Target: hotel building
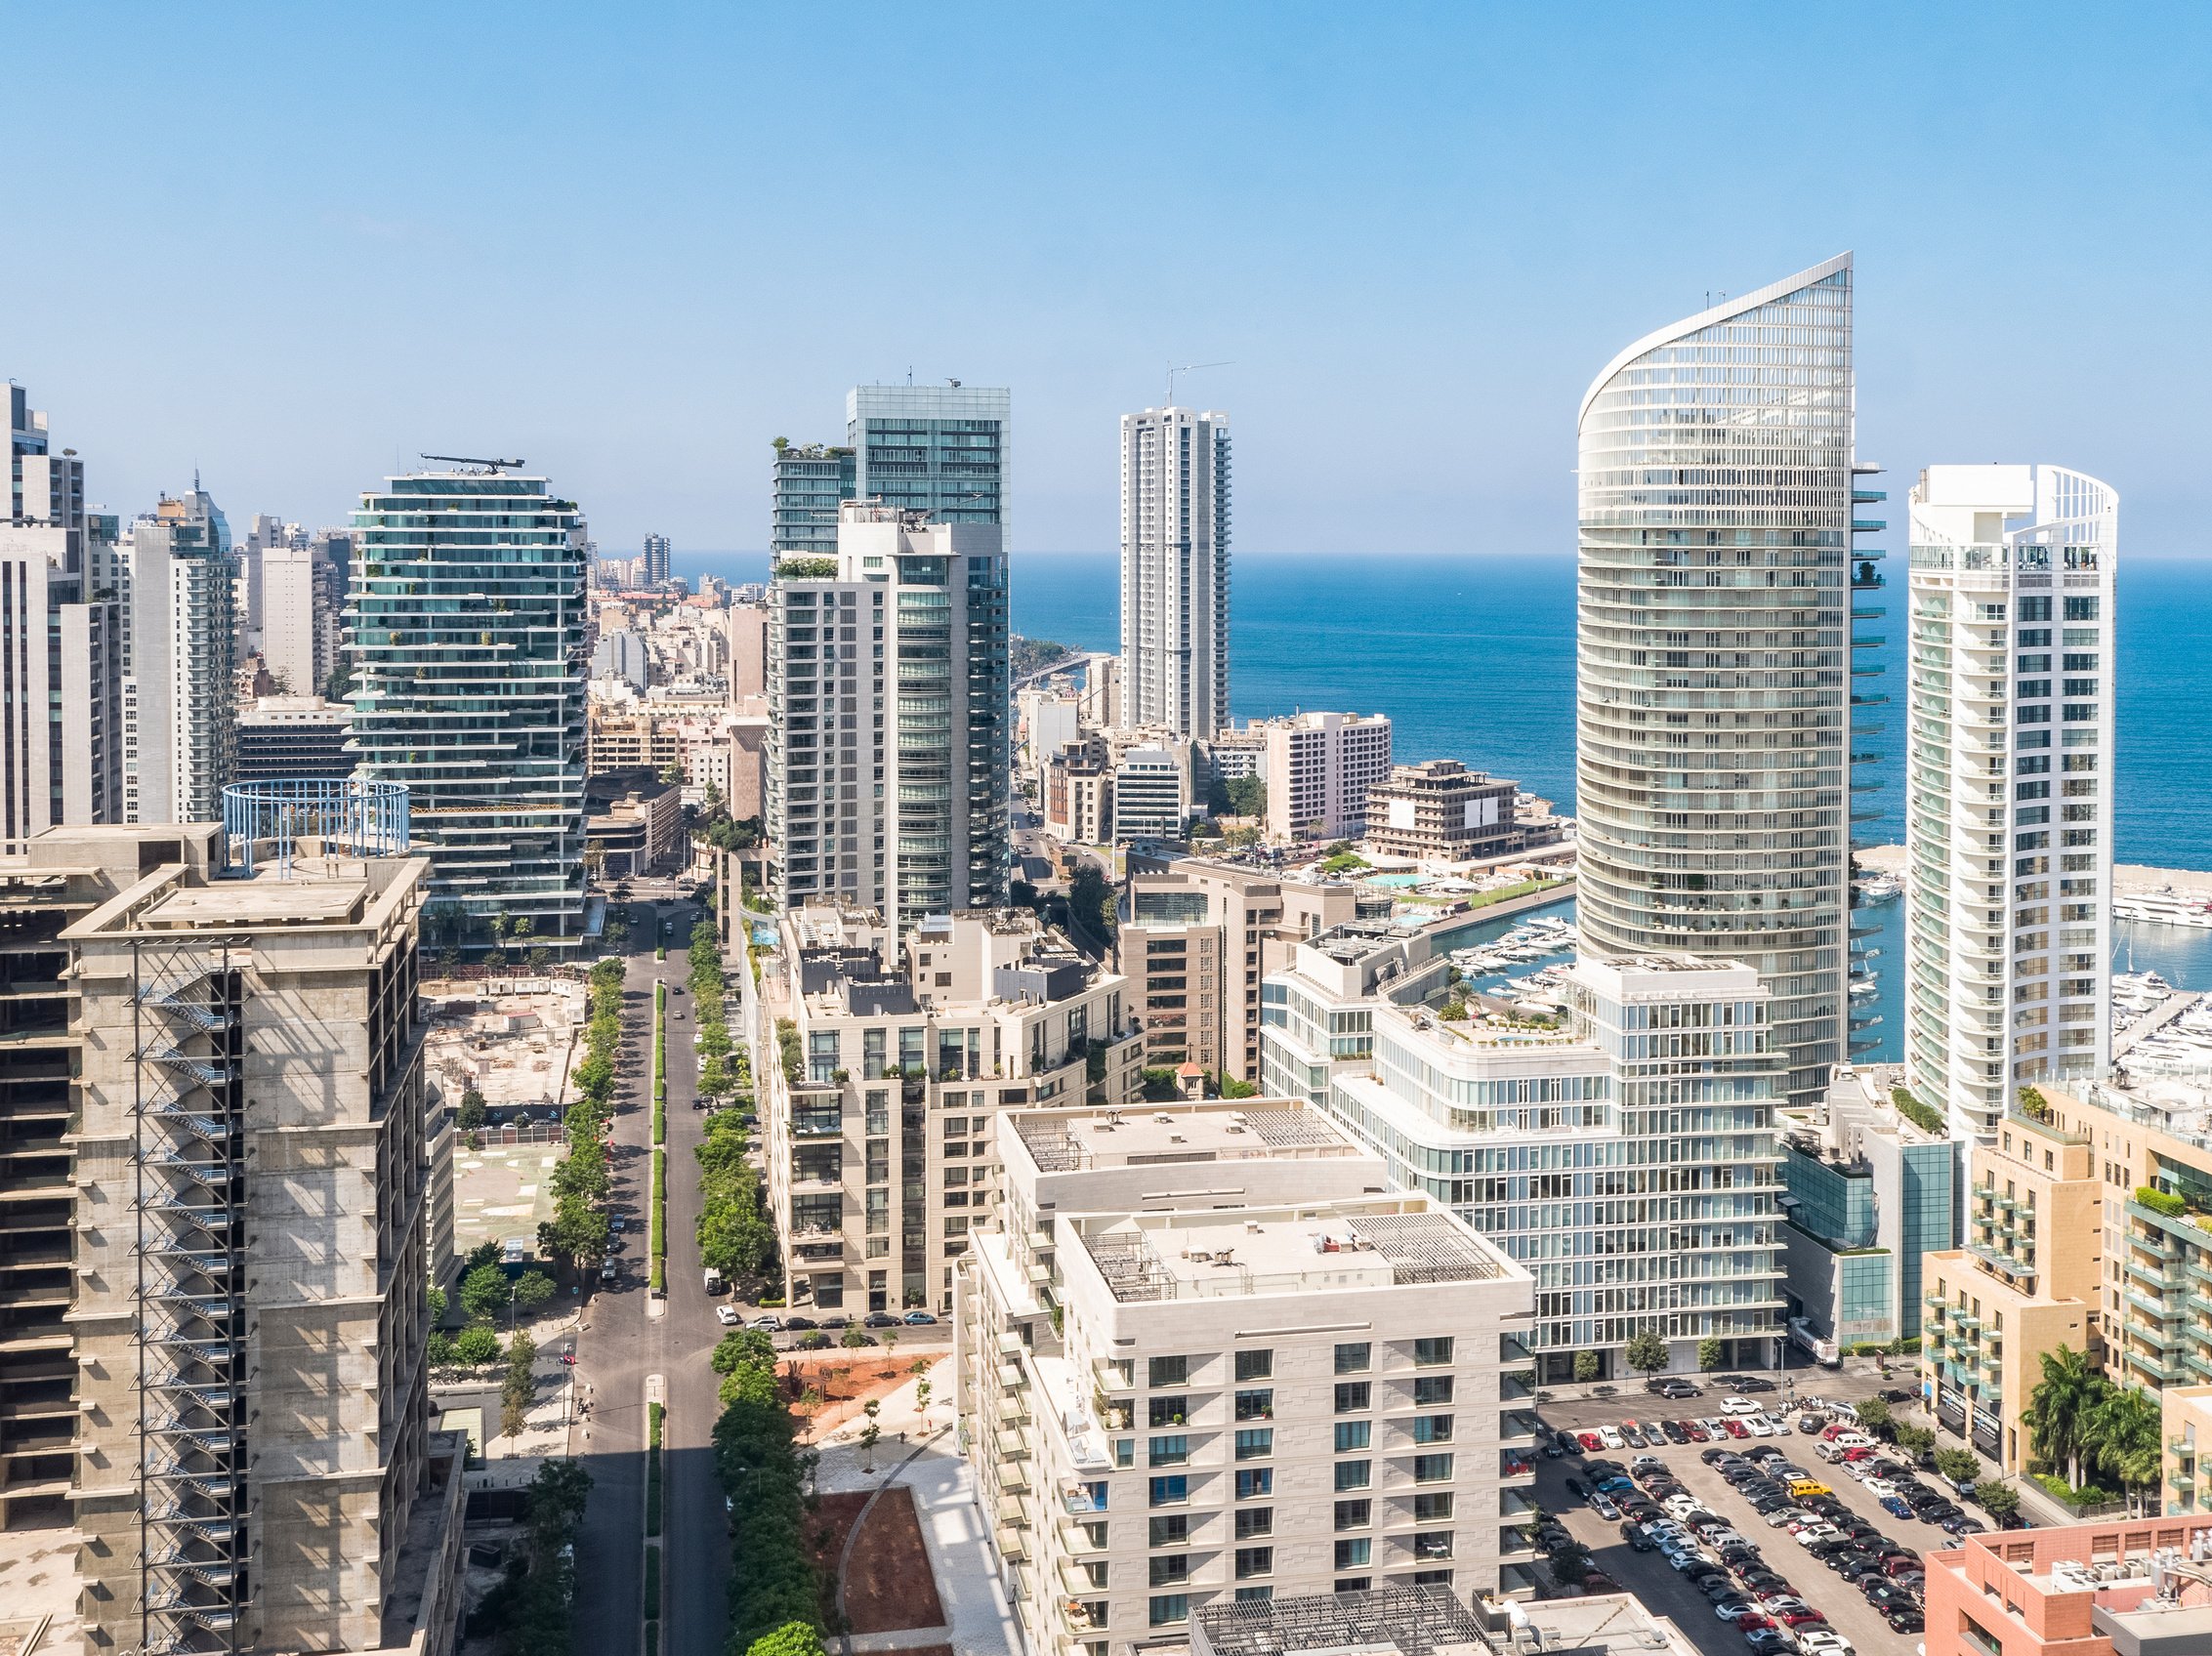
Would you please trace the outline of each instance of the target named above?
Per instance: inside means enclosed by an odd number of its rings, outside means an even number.
[[[1307,712],[1252,724],[1266,741],[1262,773],[1267,787],[1266,833],[1273,841],[1358,839],[1368,831],[1368,791],[1391,774],[1392,727],[1387,716],[1325,712]]]
[[[1990,1135],[2021,1085],[2074,1085],[2103,1075],[2109,1065],[2109,990],[2117,495],[2100,481],[2055,466],[1928,467],[1911,492],[1906,1032],[1907,1082],[1920,1100],[1950,1115],[1955,1134]]]

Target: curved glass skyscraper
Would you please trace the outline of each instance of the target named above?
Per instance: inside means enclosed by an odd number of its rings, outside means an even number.
[[[1755,967],[1771,992],[1770,1026],[1789,1059],[1787,1090],[1793,1102],[1816,1097],[1844,1054],[1849,890],[1850,578],[1854,440],[1850,255],[1845,255],[1650,334],[1620,352],[1594,381],[1580,407],[1577,747],[1580,915],[1586,951],[1603,956],[1660,951],[1732,958]]]

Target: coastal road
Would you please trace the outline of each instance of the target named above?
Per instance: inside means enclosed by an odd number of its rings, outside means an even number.
[[[709,1447],[717,1407],[715,1379],[706,1360],[721,1332],[702,1287],[694,1230],[698,1202],[696,1146],[703,1137],[703,1119],[694,1109],[696,1067],[688,950],[690,928],[702,911],[688,901],[647,904],[652,923],[635,928],[625,985],[625,1067],[614,1130],[614,1209],[624,1215],[616,1285],[594,1298],[579,1344],[578,1381],[590,1388],[591,1413],[571,1435],[572,1448],[595,1479],[579,1542],[579,1555],[591,1560],[577,1607],[577,1650],[617,1653],[637,1651],[641,1638],[646,1382],[656,1373],[665,1380],[663,1571],[667,1612],[661,1648],[672,1656],[720,1656],[727,1638],[728,1530]],[[665,1316],[647,1316],[648,1281],[651,1017],[654,982],[668,984],[668,1297]],[[654,961],[655,942],[666,942],[668,960]]]

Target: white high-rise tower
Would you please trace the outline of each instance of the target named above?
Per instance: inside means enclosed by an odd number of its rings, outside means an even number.
[[[1922,1101],[1948,1114],[1955,1134],[1991,1134],[2021,1086],[2095,1078],[2108,1063],[2114,627],[2117,495],[2103,482],[2049,465],[1947,465],[1926,468],[1910,497],[1910,712],[1906,775],[1908,892],[1905,1049],[1908,1086]]]
[[[1229,653],[1230,435],[1227,415],[1169,406],[1121,417],[1121,575],[1122,722],[1126,726],[1169,729],[1184,737],[1209,739],[1229,724]]]
[[[1580,407],[1577,745],[1579,919],[1590,954],[1693,953],[1752,964],[1771,992],[1771,1038],[1789,1053],[1787,1091],[1793,1103],[1816,1098],[1845,1052],[1849,848],[1850,606],[1854,436],[1850,255],[1845,255],[1660,329],[1625,349],[1594,381]]]

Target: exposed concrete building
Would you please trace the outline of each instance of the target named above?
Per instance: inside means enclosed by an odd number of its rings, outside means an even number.
[[[971,1227],[994,1215],[997,1126],[1006,1111],[1095,1097],[1115,1105],[1137,1097],[1140,1035],[1127,1014],[1124,978],[1092,963],[1025,909],[929,915],[898,937],[875,911],[813,902],[787,911],[782,925],[792,1000],[777,1012],[793,1021],[795,1081],[779,1073],[769,1083],[765,1132],[768,1197],[782,1238],[789,1303],[858,1311],[951,1306],[951,1267],[966,1251]],[[770,1055],[759,1068],[784,1068]]]
[[[1254,724],[1265,734],[1266,754],[1263,769],[1268,799],[1266,831],[1272,840],[1360,838],[1367,830],[1367,790],[1391,774],[1392,728],[1387,716],[1329,712],[1308,712]]]
[[[976,1240],[955,1313],[957,1395],[980,1486],[1027,1649],[1052,1656],[1084,1656],[1102,1639],[1127,1642],[1184,1628],[1197,1610],[1269,1586],[1283,1594],[1354,1593],[1396,1581],[1482,1593],[1532,1586],[1523,1573],[1500,1579],[1505,1552],[1528,1551],[1510,1519],[1529,1510],[1537,1421],[1512,1372],[1525,1367],[1532,1286],[1528,1273],[1430,1199],[1391,1189],[1379,1160],[1302,1101],[1273,1099],[1116,1111],[1028,1110],[1006,1118],[1004,1222]]]
[[[428,864],[411,857],[292,864],[289,877],[216,880],[221,830],[197,825],[134,841],[146,873],[68,929],[82,1044],[75,1151],[77,1329],[82,1409],[74,1495],[93,1648],[128,1649],[234,1630],[245,1648],[372,1650],[388,1643],[386,1614],[413,1541],[449,1554],[443,1536],[416,1535],[417,1504],[450,1492],[457,1466],[436,1490],[428,1404],[425,1199],[430,1182],[417,996],[417,926]]]
[[[669,870],[679,863],[686,847],[682,787],[662,781],[649,767],[635,768],[591,776],[586,784],[587,858],[596,847],[603,859],[597,877],[608,881]]]

